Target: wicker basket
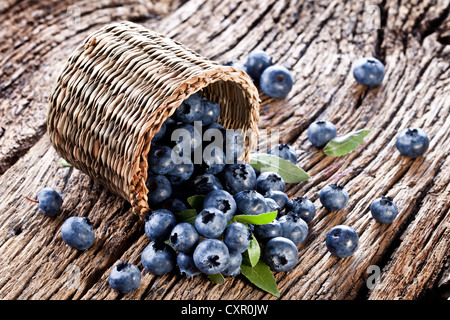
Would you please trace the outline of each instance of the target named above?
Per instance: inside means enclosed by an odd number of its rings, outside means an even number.
[[[256,132],[259,118],[259,100],[258,91],[247,74],[236,68],[220,65],[201,56],[179,43],[136,24],[123,21],[105,26],[86,39],[71,55],[58,78],[50,96],[47,124],[47,130],[54,147],[59,154],[76,168],[84,172],[114,193],[121,196],[131,203],[134,213],[143,218],[149,211],[145,181],[147,177],[147,156],[152,138],[166,119],[171,116],[179,105],[192,94],[196,92],[221,105],[220,122],[225,128]],[[244,155],[247,161],[251,141]]]

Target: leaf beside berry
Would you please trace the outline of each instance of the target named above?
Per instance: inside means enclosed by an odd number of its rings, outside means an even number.
[[[241,266],[241,274],[245,276],[249,281],[259,288],[277,297],[281,297],[273,274],[269,267],[264,262],[260,261],[253,267],[243,264]]]
[[[267,224],[271,222],[276,218],[278,213],[277,211],[273,211],[273,212],[264,213],[256,215],[235,215],[233,219],[238,222],[258,225]]]
[[[354,131],[343,136],[334,138],[327,143],[323,150],[326,155],[333,156],[337,156],[337,157],[345,155],[354,150],[362,144],[364,137],[370,133],[370,130],[364,129],[360,130]]]
[[[302,169],[291,162],[287,160],[271,154],[254,153],[256,154],[251,154],[251,156],[249,164],[255,169],[261,171],[259,172],[269,171],[277,173],[281,176],[286,183],[296,183],[304,181],[310,179],[310,176]]]
[[[243,258],[243,264],[247,264],[249,266],[254,267],[258,262],[260,258],[261,250],[261,249],[257,240],[253,234],[252,235],[252,239],[249,246],[247,250],[243,252],[242,256]]]

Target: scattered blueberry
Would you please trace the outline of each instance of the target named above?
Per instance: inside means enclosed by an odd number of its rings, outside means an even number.
[[[285,208],[289,200],[288,196],[283,192],[281,191],[269,190],[269,191],[265,193],[264,197],[266,198],[270,198],[276,201],[278,205],[281,209],[282,210]]]
[[[291,90],[294,84],[294,80],[289,70],[282,66],[274,65],[265,69],[262,73],[260,79],[260,86],[262,91],[267,95],[274,98],[283,98],[287,96]]]
[[[246,64],[247,72],[252,78],[254,81],[259,82],[261,76],[264,70],[272,65],[272,60],[270,56],[264,51],[259,49],[256,49],[249,53],[248,55]]]
[[[308,234],[309,230],[307,223],[301,218],[289,215],[284,215],[286,216],[281,216],[278,220],[281,226],[282,232],[282,236],[291,240],[296,246],[305,240]]]
[[[189,278],[190,278],[201,273],[199,269],[196,266],[194,262],[193,258],[191,254],[187,254],[182,252],[178,252],[176,260],[176,262],[180,271],[181,275],[183,275]]]
[[[394,221],[398,214],[398,208],[391,197],[381,196],[382,197],[373,201],[370,207],[371,214],[375,220],[379,222],[384,224],[391,223]]]
[[[256,185],[256,175],[254,169],[247,163],[237,163],[233,164],[226,164],[220,175],[222,183],[225,189],[233,195],[241,191],[254,189]]]
[[[201,211],[197,216],[195,220],[195,227],[200,235],[207,238],[216,238],[220,236],[224,231],[227,225],[227,219],[223,213],[219,210],[214,208],[206,208]]]
[[[239,222],[233,222],[226,227],[224,233],[223,237],[223,241],[226,245],[230,251],[236,251],[241,253],[245,251],[249,246],[252,239],[252,234],[247,226]]]
[[[227,268],[230,258],[229,250],[225,244],[221,241],[217,239],[206,239],[199,243],[195,250],[193,254],[194,263],[201,272],[207,274],[217,274],[223,272]]]
[[[281,225],[278,219],[276,219],[271,222],[267,224],[258,225],[254,225],[254,232],[257,238],[262,241],[272,239],[270,238],[281,237],[282,235],[282,230]]]
[[[177,198],[170,198],[166,200],[161,204],[161,209],[166,209],[175,214],[179,212],[183,211],[187,209],[186,204],[181,200]]]
[[[211,148],[207,147],[204,151],[202,160],[203,160],[202,166],[205,173],[211,174],[215,175],[222,171],[225,166],[226,162],[226,157],[224,153],[221,149],[217,147],[213,147]]]
[[[173,213],[166,209],[159,209],[155,210],[144,218],[145,222],[144,229],[145,229],[145,233],[150,240],[155,241],[164,241],[168,239],[172,230],[176,224],[176,219]]]
[[[416,158],[423,155],[428,149],[429,145],[429,139],[427,135],[424,130],[419,128],[415,129],[409,129],[409,128],[402,131],[399,135],[396,141],[396,146],[398,150],[399,150],[401,154],[411,158]]]
[[[37,200],[39,204],[39,207],[42,213],[47,216],[51,216],[56,215],[59,211],[61,207],[63,202],[62,197],[57,191],[51,188],[47,187],[40,190],[37,197]]]
[[[282,177],[277,173],[273,172],[270,172],[266,171],[268,172],[263,172],[257,177],[256,182],[256,189],[259,193],[264,194],[271,190],[284,192],[285,190],[285,183]]]
[[[271,154],[279,157],[289,161],[294,164],[298,163],[297,162],[297,155],[294,148],[288,144],[278,144],[269,149],[268,154]]]
[[[192,175],[194,171],[194,165],[190,157],[184,156],[179,159],[179,162],[175,163],[174,162],[174,166],[166,175],[167,179],[168,179],[172,186],[177,185],[179,185],[184,182],[188,180]]]
[[[298,217],[302,219],[306,222],[308,223],[314,218],[316,211],[314,204],[306,197],[297,197],[289,201],[286,206],[286,210],[288,211],[288,215],[292,215],[296,217]]]
[[[208,193],[205,197],[203,204],[203,209],[208,208],[214,208],[220,210],[224,214],[228,222],[232,219],[236,212],[236,202],[231,194],[224,190],[215,190]]]
[[[167,244],[163,242],[157,241],[159,242],[152,242],[142,251],[141,258],[141,262],[144,268],[151,273],[156,275],[160,275],[171,272],[175,268],[176,262],[176,251]]]
[[[294,243],[289,239],[282,237],[274,237],[268,241],[265,245],[263,249],[262,256],[264,262],[273,270],[278,272],[287,271],[294,267],[298,259],[298,250]]]
[[[172,162],[172,156],[171,158],[172,149],[167,146],[153,145],[150,150],[148,156],[148,164],[150,170],[157,174],[166,174],[172,170],[175,166],[175,163]]]
[[[203,106],[202,99],[198,93],[195,93],[190,96],[175,110],[174,117],[179,121],[183,122],[187,124],[191,124],[195,121],[201,121],[203,116]]]
[[[358,83],[370,87],[372,87],[380,85],[384,77],[385,73],[385,68],[382,62],[377,59],[372,57],[362,58],[356,61],[353,68],[353,75]]]
[[[86,217],[71,217],[66,219],[61,228],[61,234],[62,238],[66,244],[73,248],[80,250],[85,250],[89,248],[93,245],[95,238],[93,227],[93,223]]]
[[[359,241],[359,237],[354,229],[348,226],[344,225],[339,225],[332,228],[328,233],[326,237],[326,245],[329,251],[334,255],[340,258],[343,258],[352,255],[356,250],[358,246]]]
[[[114,266],[109,275],[109,283],[112,288],[117,291],[124,294],[131,292],[138,288],[140,284],[141,280],[141,275],[140,271],[137,266],[131,264],[126,262],[120,262]]]
[[[319,120],[310,124],[307,131],[308,139],[313,145],[319,148],[323,148],[329,141],[337,136],[337,130],[334,124],[328,121]]]
[[[172,194],[172,187],[169,180],[163,175],[153,173],[149,171],[148,173],[148,177],[146,182],[146,186],[149,191],[147,195],[149,206],[153,206],[158,204],[169,198]]]
[[[223,276],[238,276],[240,273],[240,267],[242,263],[242,255],[240,252],[236,251],[230,251],[229,254],[229,259],[228,266],[221,272]]]
[[[221,109],[219,105],[217,103],[209,101],[203,101],[203,109],[202,122],[203,126],[208,125],[214,123],[216,123],[220,115]]]
[[[347,205],[349,198],[347,191],[341,186],[335,184],[331,184],[324,187],[320,192],[319,197],[322,204],[325,208],[331,211],[337,211],[343,209]]]
[[[181,252],[188,253],[193,251],[199,239],[198,233],[194,226],[187,222],[181,222],[174,227],[171,232],[170,237],[170,242],[173,248],[177,251]]]
[[[266,203],[265,198],[255,190],[245,190],[239,192],[234,195],[234,198],[236,202],[237,209],[237,213],[247,215],[256,215],[268,212],[268,209]]]
[[[270,198],[265,198],[266,205],[267,207],[267,211],[270,212],[275,212],[275,211],[279,213],[283,210],[282,209],[275,200],[274,200]]]
[[[194,186],[197,193],[201,195],[205,195],[215,190],[224,190],[220,181],[215,175],[211,174],[204,174],[199,176],[195,177],[194,182]]]

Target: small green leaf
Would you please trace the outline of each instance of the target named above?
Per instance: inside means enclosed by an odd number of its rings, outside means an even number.
[[[254,267],[258,262],[260,258],[261,250],[258,242],[254,235],[252,233],[252,239],[248,248],[242,255],[243,259],[243,263],[248,265],[249,266]]]
[[[60,159],[58,162],[58,165],[62,167],[71,167],[73,166],[64,159]]]
[[[342,156],[347,154],[357,148],[363,141],[364,137],[369,134],[370,130],[363,129],[361,130],[353,131],[343,136],[334,138],[327,143],[323,150],[326,155],[333,156]]]
[[[250,160],[249,164],[254,168],[261,172],[269,171],[278,173],[283,179],[287,183],[296,183],[310,179],[310,176],[303,170],[299,167],[287,160],[274,155],[268,154],[256,153],[250,155]]]
[[[195,221],[195,219],[197,216],[197,211],[194,209],[187,209],[180,212],[174,214],[178,222],[187,222],[193,225],[194,225]]]
[[[272,272],[268,266],[264,262],[260,261],[253,267],[242,264],[241,267],[241,274],[245,276],[249,281],[259,288],[277,297],[280,297],[280,294],[278,290],[277,284],[274,277]]]
[[[218,284],[222,284],[225,283],[225,279],[221,273],[217,273],[219,274],[213,274],[208,276],[209,279],[213,282]]]
[[[234,220],[238,222],[245,223],[254,224],[258,225],[267,224],[273,221],[276,217],[278,213],[279,212],[275,211],[273,212],[264,213],[257,215],[237,215],[233,217]]]
[[[187,197],[187,202],[190,204],[192,208],[197,210],[197,212],[200,212],[203,208],[203,204],[205,197],[204,195],[195,195],[188,198]]]

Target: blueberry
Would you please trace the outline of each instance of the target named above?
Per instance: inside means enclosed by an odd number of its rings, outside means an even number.
[[[235,163],[235,161],[241,158],[245,151],[245,138],[239,130],[235,130],[227,129],[225,136],[225,142],[224,148],[226,156],[226,163],[230,164]]]
[[[258,225],[254,225],[254,232],[257,238],[262,241],[269,240],[269,239],[282,236],[282,230],[280,222],[277,219],[267,224]]]
[[[201,273],[199,269],[196,266],[193,259],[192,255],[181,252],[180,251],[177,255],[176,262],[180,271],[181,275],[183,275],[189,278],[199,274]]]
[[[150,240],[155,241],[164,241],[168,239],[172,230],[176,224],[176,219],[173,213],[166,209],[159,209],[155,210],[144,218],[145,222],[144,229],[145,229],[145,233]]]
[[[296,165],[297,161],[297,155],[294,148],[288,144],[278,144],[269,149],[268,154],[271,154],[279,157],[289,161]]]
[[[356,61],[353,68],[353,75],[358,83],[370,87],[372,87],[380,85],[384,77],[385,73],[385,68],[382,62],[377,59],[372,57],[363,58]]]
[[[265,69],[261,75],[260,80],[260,86],[262,91],[267,95],[274,98],[283,98],[287,96],[292,89],[294,82],[292,75],[289,70],[282,66],[274,65]]]
[[[171,152],[172,154],[172,149],[167,146],[153,145],[150,150],[148,156],[148,161],[149,169],[153,172],[157,174],[166,174],[172,170],[176,166],[172,161]]]
[[[329,141],[337,136],[337,130],[334,124],[328,121],[319,120],[310,124],[307,131],[308,139],[313,145],[319,148],[323,148]]]
[[[282,236],[291,240],[296,246],[305,240],[308,234],[309,229],[307,223],[303,219],[288,215],[286,215],[279,218],[278,220],[281,226],[282,232]]]
[[[226,227],[224,233],[223,237],[223,241],[226,245],[230,251],[236,251],[241,253],[245,251],[249,246],[252,239],[252,235],[248,227],[242,223],[238,222],[233,222]]]
[[[343,225],[339,225],[330,229],[326,237],[326,245],[329,251],[334,255],[340,258],[343,258],[352,255],[356,250],[358,246],[359,238],[355,230],[349,226]]]
[[[298,217],[302,219],[306,222],[308,223],[314,218],[316,211],[315,207],[312,201],[311,201],[306,197],[297,197],[289,201],[286,206],[286,210],[288,211],[288,215],[292,215],[296,217]]]
[[[61,234],[62,238],[66,244],[73,248],[80,250],[85,250],[89,248],[93,245],[95,238],[93,227],[93,223],[86,217],[71,217],[66,219],[61,228]]]
[[[240,267],[242,263],[242,255],[240,252],[234,251],[230,251],[229,254],[229,260],[227,268],[221,272],[223,276],[238,276],[240,273]]]
[[[158,132],[156,133],[155,134],[152,139],[152,142],[156,142],[160,140],[164,137],[165,133],[166,133],[167,127],[166,123],[164,121],[161,126]]]
[[[187,208],[186,204],[181,200],[177,198],[169,198],[162,203],[160,208],[162,209],[166,209],[175,214],[182,211],[186,210]]]
[[[217,122],[218,119],[220,115],[221,109],[219,105],[217,103],[205,100],[203,100],[203,108],[202,123],[204,126],[207,125]]]
[[[247,163],[236,163],[234,164],[226,164],[225,167],[220,174],[221,181],[225,189],[233,195],[241,191],[254,189],[256,185],[256,175],[254,169]]]
[[[429,145],[429,139],[427,135],[424,130],[419,128],[417,129],[409,129],[409,128],[402,131],[399,135],[396,141],[396,146],[402,155],[412,158],[416,158],[423,155],[428,149]]]
[[[236,212],[236,202],[231,194],[224,190],[214,190],[206,195],[203,204],[203,209],[208,208],[214,208],[220,210],[224,214],[228,222],[232,219]]]
[[[37,197],[37,200],[39,204],[39,207],[42,213],[47,216],[51,216],[56,215],[59,211],[62,205],[63,200],[61,195],[55,190],[51,188],[47,187],[40,190]]]
[[[202,145],[202,137],[201,133],[197,127],[190,124],[184,124],[172,131],[171,139],[175,142],[175,146],[172,150],[175,156],[180,158],[184,156],[188,156],[192,154],[197,150],[200,150]],[[175,162],[179,163],[179,160],[174,159]]]
[[[382,197],[375,200],[371,203],[370,210],[372,215],[375,220],[379,222],[384,224],[388,223],[392,223],[398,215],[398,208],[391,197],[382,196]]]
[[[195,227],[200,235],[207,238],[216,238],[220,236],[224,231],[227,225],[227,219],[223,213],[220,210],[212,208],[206,208],[201,211],[197,216],[195,220]]]
[[[337,211],[343,209],[347,205],[349,198],[348,192],[341,186],[335,184],[331,184],[324,187],[320,192],[319,197],[322,204],[325,208],[331,211]]]
[[[168,179],[172,186],[177,185],[179,185],[185,181],[187,181],[192,175],[194,171],[194,165],[190,157],[184,156],[179,159],[174,165],[173,169],[169,171],[166,175],[167,179]]]
[[[219,179],[215,176],[211,174],[205,174],[195,177],[194,182],[194,186],[197,193],[201,195],[205,195],[215,190],[223,190],[223,189],[222,185]]]
[[[258,49],[251,51],[248,55],[246,64],[247,72],[256,82],[259,82],[261,75],[265,69],[272,65],[272,59],[265,51]]]
[[[125,294],[133,291],[139,287],[141,280],[141,275],[140,271],[137,266],[130,264],[126,262],[120,262],[112,269],[109,275],[109,285],[115,290],[121,293]]]
[[[163,242],[152,242],[141,252],[141,262],[144,268],[151,273],[156,275],[160,275],[165,274],[171,272],[175,268],[176,264],[176,251],[167,244]]]
[[[146,182],[146,186],[149,191],[147,195],[149,205],[152,206],[156,205],[162,202],[170,197],[172,193],[172,188],[170,183],[168,179],[163,175],[157,174],[150,172],[148,172],[148,177]]]
[[[209,274],[216,274],[220,273],[226,269],[228,265],[230,258],[229,251],[226,245],[221,241],[217,239],[206,239],[199,243],[194,251],[193,256],[194,262],[197,267],[202,273]]]
[[[234,194],[234,198],[236,202],[237,209],[237,213],[247,215],[256,215],[268,212],[268,208],[264,197],[255,190],[245,190]]]
[[[271,190],[284,192],[285,190],[285,183],[282,177],[277,173],[273,172],[267,172],[269,171],[265,172],[262,172],[258,177],[256,180],[256,189],[259,193],[264,194]]]
[[[202,167],[205,173],[211,174],[215,175],[222,171],[225,166],[226,162],[226,157],[221,148],[217,147],[210,147],[212,148],[206,147],[203,153],[202,166]]]
[[[177,251],[187,253],[192,252],[197,244],[199,237],[198,233],[194,226],[187,222],[181,222],[174,227],[171,232],[170,237],[170,242],[173,248]]]
[[[283,210],[282,209],[275,200],[274,200],[270,198],[265,198],[266,205],[267,207],[267,211],[270,212],[275,212],[275,211],[279,213]]]
[[[283,210],[287,204],[289,200],[288,196],[283,192],[281,191],[270,190],[266,192],[264,196],[266,198],[270,198],[276,201],[276,202],[282,211]]]
[[[175,111],[174,116],[176,120],[183,122],[187,124],[191,124],[195,121],[201,121],[203,114],[203,106],[202,99],[198,93],[194,93],[181,103],[181,104]]]
[[[263,249],[262,256],[264,262],[273,270],[278,272],[291,270],[295,265],[298,259],[298,250],[294,243],[290,240],[286,238],[282,237],[274,237],[268,241],[265,245]]]

